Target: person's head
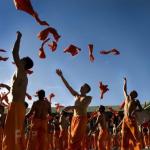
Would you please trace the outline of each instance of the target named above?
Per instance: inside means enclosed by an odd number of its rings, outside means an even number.
[[[105,111],[105,106],[101,105],[99,107],[99,111],[100,113],[104,113]]]
[[[32,68],[34,64],[31,58],[29,57],[23,57],[21,60],[24,65],[24,69],[27,70]]]
[[[44,99],[45,95],[45,92],[42,88],[40,91],[39,89],[36,93],[39,99]]]
[[[89,91],[90,93],[91,87],[86,83],[82,86],[81,86],[80,90],[81,94],[87,94]]]
[[[130,95],[131,99],[135,99],[138,95],[138,93],[134,90],[130,92]]]

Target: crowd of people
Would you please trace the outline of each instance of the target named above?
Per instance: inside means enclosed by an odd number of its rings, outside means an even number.
[[[33,63],[32,59],[28,57],[20,58],[19,53],[22,34],[18,30],[17,34],[17,38],[12,52],[15,65],[17,69],[13,76],[12,81],[12,85],[6,85],[2,83],[0,85],[2,89],[2,87],[8,89],[11,98],[6,115],[4,106],[0,104],[0,149],[5,150],[140,150],[144,148],[150,148],[150,124],[148,121],[142,124],[137,124],[136,112],[144,112],[139,100],[137,100],[138,93],[134,90],[127,94],[127,80],[128,79],[124,78],[123,90],[125,98],[124,106],[123,115],[116,113],[112,113],[110,117],[105,110],[105,106],[101,105],[100,104],[99,109],[92,113],[88,113],[87,110],[92,100],[92,96],[87,95],[91,89],[90,85],[86,83],[82,85],[79,92],[75,91],[65,78],[61,69],[56,69],[56,74],[62,81],[68,90],[76,100],[73,106],[67,106],[61,111],[55,114],[52,114],[51,109],[51,103],[45,99],[45,91],[42,89],[36,92],[37,101],[34,102],[29,112],[27,114],[26,111],[28,105],[25,101],[26,91],[28,83],[27,70],[33,68]],[[1,103],[2,103],[4,97],[1,97]]]

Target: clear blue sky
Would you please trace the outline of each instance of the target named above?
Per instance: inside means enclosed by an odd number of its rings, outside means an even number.
[[[91,92],[88,94],[94,96],[91,105],[97,105],[101,104],[108,105],[119,105],[124,98],[122,89],[123,85],[123,77],[126,76],[128,80],[128,91],[135,89],[138,91],[140,100],[143,104],[145,100],[150,100],[150,60],[149,62],[150,54],[150,0],[68,0],[32,0],[33,7],[39,14],[40,18],[47,21],[52,27],[56,28],[61,36],[56,53],[52,53],[49,48],[45,48],[47,57],[44,61],[38,58],[38,50],[42,42],[38,40],[36,36],[45,27],[38,25],[32,17],[24,12],[16,10],[13,3],[13,0],[0,0],[0,47],[9,51],[4,56],[9,56],[9,60],[6,62],[0,62],[0,82],[9,83],[12,75],[15,69],[15,66],[11,64],[12,58],[11,52],[16,38],[16,32],[17,30],[21,31],[23,35],[21,45],[20,56],[30,56],[34,61],[34,73],[29,76],[28,92],[33,95],[37,89],[45,88],[47,96],[51,91],[55,93],[54,103],[59,102],[65,105],[74,105],[74,100],[63,84],[60,79],[55,73],[55,68],[61,68],[66,78],[75,90],[79,91],[81,85],[86,82],[90,84],[92,88]],[[73,43],[82,49],[81,53],[75,57],[63,53],[63,48]],[[112,48],[116,48],[120,50],[121,54],[120,56],[114,56],[110,55],[104,56],[100,55],[98,51],[105,49],[110,49]],[[98,86],[99,84],[99,80],[109,85],[110,91],[104,95],[104,99],[100,100],[99,95],[100,95]],[[95,63],[91,63],[88,58],[88,54],[87,45],[92,42],[94,46]],[[35,98],[32,102],[27,100],[31,105]]]

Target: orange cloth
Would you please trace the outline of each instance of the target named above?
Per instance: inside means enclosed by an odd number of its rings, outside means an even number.
[[[30,1],[31,0],[13,0],[15,5],[16,9],[24,11],[29,14],[33,16],[40,25],[45,25],[49,26],[49,25],[46,21],[42,21],[39,17],[37,13],[38,12],[35,12]]]
[[[24,103],[18,102],[12,102],[8,110],[8,115],[7,113],[5,124],[3,138],[2,149],[5,150],[23,150],[25,149],[24,144],[24,122],[25,112],[25,108]]]
[[[122,124],[122,139],[121,146],[121,150],[127,150],[131,148],[134,150],[141,150],[140,137],[140,132],[139,134],[137,124],[135,118],[133,118],[125,117]]]
[[[68,148],[68,130],[66,129],[65,131],[64,129],[60,131],[59,139],[60,141],[60,147],[65,150]]]
[[[53,149],[58,149],[59,150],[60,148],[60,141],[59,137],[60,133],[60,130],[55,130],[54,133],[54,146],[55,148]]]
[[[71,128],[71,133],[70,146],[70,150],[83,150],[83,146],[82,143],[84,140],[86,131],[87,121],[87,116],[74,116],[72,117]]]
[[[0,127],[0,150],[2,150],[2,145],[3,133],[3,129],[4,128]]]
[[[27,144],[27,150],[47,150],[48,148],[48,120],[46,119],[43,120],[39,119],[35,119],[35,117],[32,121],[32,125],[29,137],[29,140]]]
[[[100,129],[99,135],[98,138],[98,150],[106,150],[106,143],[108,135],[108,133],[107,129],[103,128],[105,129]]]

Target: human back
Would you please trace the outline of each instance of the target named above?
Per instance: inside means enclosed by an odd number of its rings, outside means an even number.
[[[47,117],[49,110],[49,105],[50,105],[48,101],[44,100],[38,100],[34,103],[35,107],[34,118],[39,119],[43,119],[41,120],[46,119],[47,119]]]

